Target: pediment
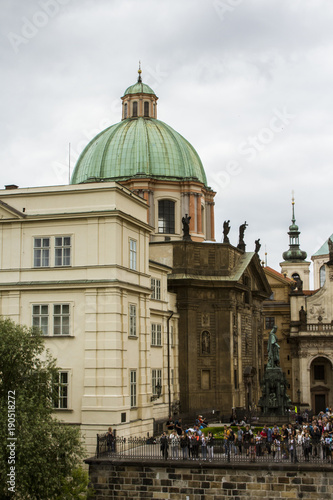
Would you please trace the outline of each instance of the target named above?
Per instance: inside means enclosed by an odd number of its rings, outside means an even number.
[[[13,207],[4,202],[0,200],[0,220],[17,219],[23,218],[26,217],[24,213],[19,211]]]

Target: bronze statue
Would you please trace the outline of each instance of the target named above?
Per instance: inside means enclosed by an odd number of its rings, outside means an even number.
[[[255,240],[255,253],[259,253],[260,247],[261,249],[260,239],[256,239],[258,240]]]
[[[306,325],[307,321],[307,314],[302,305],[301,308],[299,312],[299,317],[301,325]]]
[[[267,368],[274,368],[278,366],[280,361],[279,352],[280,347],[277,341],[276,330],[277,332],[277,326],[274,326],[271,331],[269,335],[268,343],[267,347],[268,355],[268,359]]]
[[[328,240],[329,259],[330,262],[333,261],[333,242],[330,237]]]
[[[245,220],[245,223],[241,225],[240,224],[239,231],[239,242],[237,246],[237,248],[241,249],[241,250],[245,251],[246,247],[244,240],[244,236],[245,230],[248,225]]]
[[[239,229],[239,241],[240,243],[244,243],[244,236],[245,230],[248,225],[245,220],[245,223],[240,226]]]
[[[189,231],[189,226],[191,218],[188,214],[185,214],[185,217],[182,218],[183,230],[183,240],[191,241],[191,237]]]
[[[230,231],[230,220],[226,221],[224,221],[223,226],[223,233],[224,237],[223,239],[223,243],[230,243],[228,236],[228,235]]]

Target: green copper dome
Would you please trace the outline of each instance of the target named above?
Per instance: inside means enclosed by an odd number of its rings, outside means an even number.
[[[186,139],[165,123],[154,118],[138,117],[140,118],[128,118],[106,129],[91,140],[80,156],[73,172],[71,184],[101,181],[124,180],[137,176],[176,180],[197,179],[207,186],[206,175],[201,161],[196,151]],[[134,87],[145,84],[138,83],[128,88],[125,93]]]
[[[155,93],[148,85],[141,82],[141,81],[132,85],[125,90],[124,95],[125,96],[126,95],[140,93],[152,94],[155,95]]]

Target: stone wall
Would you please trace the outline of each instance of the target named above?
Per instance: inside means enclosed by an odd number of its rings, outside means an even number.
[[[262,463],[248,464],[242,464],[186,463],[180,463],[175,466],[175,462],[154,464],[133,463],[107,460],[89,459],[89,474],[95,493],[94,500],[120,499],[129,498],[133,500],[139,499],[194,500],[225,500],[229,499],[242,500],[249,497],[253,500],[274,499],[302,499],[329,500],[333,498],[333,467],[329,465],[309,464],[295,465],[288,463],[266,464]]]

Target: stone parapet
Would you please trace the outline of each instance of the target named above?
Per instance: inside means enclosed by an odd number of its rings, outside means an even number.
[[[146,463],[90,459],[86,461],[89,465],[90,479],[96,495],[90,500],[102,500],[118,498],[145,499],[190,500],[211,500],[244,499],[250,496],[252,500],[275,499],[301,499],[328,500],[333,498],[333,469],[331,465],[320,465],[312,464],[297,465],[281,463],[267,465],[262,463],[240,464],[224,464],[220,467],[214,463],[193,462],[193,464],[185,463],[166,462],[150,465]]]

